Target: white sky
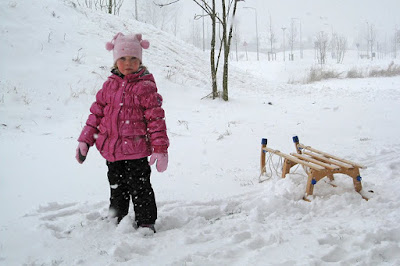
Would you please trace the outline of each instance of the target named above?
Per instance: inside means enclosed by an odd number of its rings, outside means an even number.
[[[400,29],[400,0],[278,0],[247,0],[238,4],[239,6],[237,18],[239,24],[240,34],[245,38],[255,38],[255,26],[254,11],[250,9],[246,9],[240,8],[245,6],[257,8],[258,27],[259,35],[266,35],[269,24],[269,15],[272,15],[272,23],[275,31],[278,36],[281,34],[281,27],[290,27],[290,21],[292,17],[300,18],[302,25],[302,32],[304,41],[308,36],[314,36],[317,32],[322,30],[331,32],[332,30],[338,33],[354,38],[366,31],[367,27],[367,22],[374,25],[378,33],[382,38],[392,36],[396,26]],[[190,0],[183,0],[186,10],[185,15],[190,19],[196,13],[201,13],[199,7]]]

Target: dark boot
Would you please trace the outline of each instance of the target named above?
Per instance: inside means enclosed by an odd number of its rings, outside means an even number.
[[[148,228],[154,232],[155,234],[156,232],[154,224],[142,224],[137,228]]]

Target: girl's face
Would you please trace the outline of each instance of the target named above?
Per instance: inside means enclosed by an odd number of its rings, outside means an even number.
[[[140,66],[140,61],[139,59],[135,57],[126,56],[118,59],[116,63],[117,63],[118,70],[124,75],[132,74],[133,73],[137,72]]]

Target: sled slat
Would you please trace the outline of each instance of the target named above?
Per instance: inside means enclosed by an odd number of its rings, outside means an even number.
[[[319,165],[301,160],[295,157],[281,152],[273,149],[266,147],[262,149],[264,150],[273,153],[289,160],[306,166],[312,168],[310,169],[319,170],[324,170],[325,168]]]
[[[355,167],[361,168],[365,168],[365,166],[359,164],[336,156],[330,154],[322,151],[320,151],[309,146],[304,145],[300,143],[298,144],[297,144],[300,148],[314,152],[324,156],[328,158],[330,158],[344,163],[349,164]]]
[[[354,168],[354,166],[346,163],[344,163],[340,161],[336,161],[321,155],[305,151],[304,150],[303,154],[308,155],[322,161],[330,164],[337,165],[337,166],[349,169]]]
[[[311,157],[300,154],[295,153],[291,153],[291,155],[299,158],[306,161],[309,161],[316,164],[321,166],[332,170],[336,170],[340,169],[340,167],[335,165],[333,165],[326,163],[320,161],[312,158]]]

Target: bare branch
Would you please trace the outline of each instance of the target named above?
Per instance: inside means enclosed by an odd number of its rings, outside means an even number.
[[[159,4],[153,1],[153,3],[161,8],[165,6],[167,6],[178,2],[181,0],[173,0],[173,1],[163,4]]]
[[[212,13],[212,9],[210,5],[205,1],[203,0],[199,1],[197,0],[193,0],[193,2],[194,2],[200,7],[208,14],[211,15]],[[201,4],[202,3],[204,4]]]

